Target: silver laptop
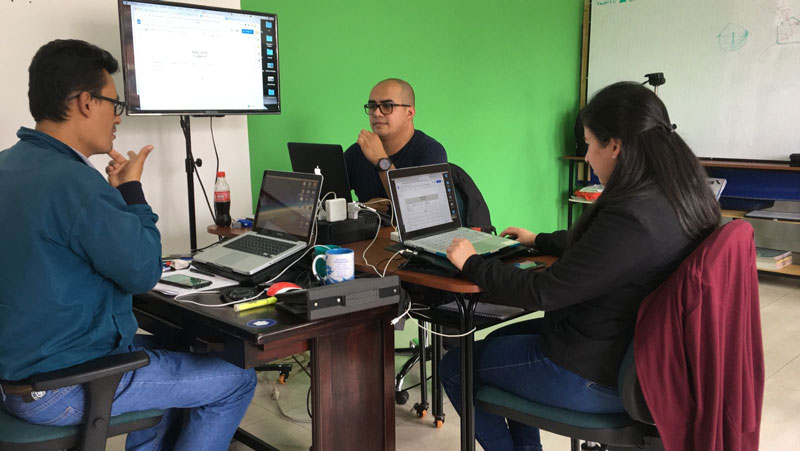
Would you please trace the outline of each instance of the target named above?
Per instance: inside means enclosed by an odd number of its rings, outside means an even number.
[[[422,250],[442,256],[446,256],[446,249],[454,238],[466,238],[472,243],[478,254],[485,255],[494,253],[508,247],[519,245],[518,241],[463,227],[462,226],[457,204],[456,192],[453,183],[449,163],[431,165],[391,170],[387,173],[394,211],[397,218],[398,228],[401,242],[406,246]]]
[[[323,180],[321,175],[266,170],[263,177],[252,231],[196,254],[194,260],[209,265],[242,274],[252,275],[304,249],[309,245],[318,201]]]

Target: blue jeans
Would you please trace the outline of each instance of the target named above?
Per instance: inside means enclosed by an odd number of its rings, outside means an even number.
[[[474,384],[476,390],[485,384],[499,388],[523,398],[545,404],[588,413],[609,413],[624,412],[617,389],[599,385],[557,365],[543,354],[539,345],[541,319],[512,324],[497,330],[474,344]],[[503,450],[542,450],[538,429],[475,409],[475,424],[476,438],[486,451]],[[460,352],[456,349],[448,352],[440,362],[440,373],[443,387],[455,409],[460,413]]]
[[[129,351],[145,350],[150,358],[150,365],[124,374],[118,386],[112,406],[112,415],[151,409],[165,410],[162,421],[154,428],[128,433],[125,449],[146,450],[226,450],[253,396],[256,385],[256,376],[254,370],[245,370],[214,357],[156,349],[155,337],[137,334]],[[4,401],[7,410],[16,416],[31,423],[61,426],[82,423],[85,406],[85,395],[82,386],[76,385],[47,391],[43,397],[33,402],[25,402],[21,396],[6,395]]]

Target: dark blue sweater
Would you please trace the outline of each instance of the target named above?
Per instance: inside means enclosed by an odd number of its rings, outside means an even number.
[[[350,186],[354,190],[359,201],[364,202],[374,198],[388,198],[380,178],[378,170],[364,155],[358,143],[353,143],[345,153],[345,158]],[[443,145],[419,130],[415,130],[411,138],[401,150],[389,157],[396,168],[402,168],[447,162],[447,155]]]

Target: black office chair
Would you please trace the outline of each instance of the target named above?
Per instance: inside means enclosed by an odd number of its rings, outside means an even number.
[[[495,233],[496,229],[492,226],[489,209],[478,187],[464,169],[454,163],[450,163],[451,173],[455,190],[457,205],[461,219],[461,225],[465,227],[476,227],[487,233]],[[434,336],[433,343],[429,343],[426,331],[420,327],[418,338],[410,344],[409,348],[399,348],[394,351],[399,354],[411,354],[398,372],[395,379],[395,400],[397,404],[404,405],[408,400],[409,396],[408,389],[403,388],[404,380],[413,367],[420,363],[423,349],[425,358],[423,362],[432,361],[434,379],[436,379],[438,362],[434,359],[433,346],[439,346],[438,356],[442,354],[442,348],[447,349],[458,346],[457,339],[440,339]],[[425,365],[420,364],[420,374],[421,400],[412,407],[420,418],[425,416],[429,407],[426,384],[427,372]],[[411,287],[405,287],[411,295],[413,301],[415,294],[426,298],[425,303],[431,303],[426,290],[418,292]],[[454,334],[459,333],[456,329],[433,326],[433,331]],[[442,427],[445,415],[441,412],[437,412],[434,422],[437,427]],[[437,405],[441,405],[441,387],[434,385],[434,394],[436,398]],[[425,326],[429,323],[421,322],[421,325]],[[442,302],[447,303],[449,299]],[[438,380],[433,383],[438,384]]]
[[[663,449],[659,435],[644,399],[634,363],[633,343],[631,344],[621,364],[618,381],[618,386],[621,399],[627,413],[603,414],[584,413],[551,406],[524,399],[486,384],[477,391],[475,398],[477,407],[486,412],[497,415],[528,425],[560,435],[570,437],[572,451],[589,450],[608,450],[637,448],[655,451]],[[580,445],[580,440],[595,443],[592,445]]]
[[[135,412],[114,416],[110,415],[113,398],[123,373],[149,365],[149,358],[143,350],[131,353],[111,355],[60,370],[34,375],[30,379],[13,383],[3,382],[7,385],[30,385],[36,391],[44,391],[83,383],[88,402],[84,423],[74,426],[51,426],[31,424],[19,419],[11,414],[0,404],[0,451],[45,451],[77,448],[86,451],[105,450],[106,438],[156,426],[161,420],[163,412],[159,410],[150,410]]]

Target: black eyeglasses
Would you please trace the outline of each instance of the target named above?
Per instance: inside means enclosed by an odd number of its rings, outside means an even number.
[[[100,95],[90,93],[91,97],[99,99],[108,101],[114,104],[114,114],[117,116],[121,116],[127,106],[125,102],[115,99],[107,97]]]
[[[408,107],[412,105],[404,104],[398,104],[391,102],[382,102],[380,103],[370,102],[364,105],[365,113],[371,116],[378,109],[380,109],[381,113],[385,115],[389,115],[393,112],[393,108],[397,106]]]

